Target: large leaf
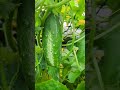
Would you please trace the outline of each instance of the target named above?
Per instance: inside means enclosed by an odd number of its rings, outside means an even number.
[[[76,90],[85,90],[85,81],[83,81],[79,84],[78,85]]]
[[[55,80],[58,80],[59,78],[59,69],[56,67],[49,66],[48,69],[48,73],[50,76],[51,77]]]
[[[61,83],[51,79],[51,80],[46,81],[41,83],[37,83],[35,86],[35,90],[68,90],[67,87],[62,84]]]
[[[81,72],[78,70],[73,70],[75,71],[71,71],[68,76],[68,79],[70,83],[74,83],[76,79],[80,76]]]

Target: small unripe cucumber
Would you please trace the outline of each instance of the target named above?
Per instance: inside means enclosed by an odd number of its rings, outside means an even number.
[[[59,16],[57,16],[52,13],[46,18],[46,20],[44,25],[44,29],[42,35],[42,42],[44,53],[45,58],[50,66],[54,66],[56,67],[58,66],[61,59],[61,53],[62,39],[62,31],[61,24],[59,18]]]

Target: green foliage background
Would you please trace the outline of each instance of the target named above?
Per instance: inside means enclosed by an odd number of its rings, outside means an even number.
[[[120,58],[118,53],[120,53],[119,46],[120,33],[119,32],[120,24],[119,22],[120,18],[118,17],[120,14],[119,4],[120,4],[119,0],[116,1],[112,0],[94,0],[96,1],[91,0],[87,0],[86,5],[90,7],[89,11],[87,6],[86,11],[86,22],[88,22],[88,24],[86,24],[86,64],[86,89],[89,90],[119,90],[120,88],[119,80],[120,82],[119,75],[119,62]],[[91,2],[92,1],[94,2]]]

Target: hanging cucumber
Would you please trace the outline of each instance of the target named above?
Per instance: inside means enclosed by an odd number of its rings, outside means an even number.
[[[60,21],[58,16],[57,16],[52,13],[46,18],[46,20],[44,25],[44,29],[42,35],[42,43],[44,52],[44,56],[47,62],[49,67],[48,70],[49,75],[56,80],[58,80],[59,76],[59,66],[61,58],[61,54],[62,40],[62,30]]]
[[[50,66],[58,66],[61,59],[61,53],[62,39],[62,33],[60,21],[58,16],[57,16],[52,13],[47,17],[47,18],[45,22],[43,33],[42,37],[42,41],[44,53],[45,58]]]

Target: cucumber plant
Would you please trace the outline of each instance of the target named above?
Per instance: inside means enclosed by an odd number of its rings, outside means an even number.
[[[53,82],[51,81],[54,80],[56,84],[62,88],[64,87],[64,83],[66,85],[68,90],[70,89],[75,90],[82,80],[83,81],[85,80],[80,78],[83,70],[85,69],[84,65],[80,65],[82,64],[86,64],[84,62],[84,58],[82,63],[78,54],[81,53],[80,55],[83,55],[81,57],[85,57],[84,56],[82,52],[84,52],[84,49],[82,49],[82,45],[81,47],[78,46],[81,44],[81,40],[84,40],[82,36],[80,36],[80,33],[77,33],[77,29],[80,28],[83,33],[84,31],[84,15],[82,15],[84,12],[84,0],[82,0],[80,3],[80,0],[49,0],[51,1],[45,0],[35,0],[35,15],[36,23],[35,21],[36,37],[36,41],[37,41],[35,46],[37,50],[35,51],[36,59],[36,65],[35,69],[36,75],[36,89],[42,88],[49,89],[57,89],[49,84]],[[65,33],[68,33],[68,29],[71,32],[69,37],[69,35],[67,35],[65,37]],[[66,21],[66,26],[63,27],[63,26]],[[76,44],[79,42],[80,44],[77,46]],[[81,5],[81,9],[79,11],[78,7],[79,9]],[[79,49],[79,53],[77,49],[77,48],[81,48]],[[67,30],[66,31],[63,29],[67,28]],[[83,46],[84,47],[84,41],[82,44]],[[70,46],[70,49],[68,49],[68,46]],[[79,32],[80,30],[80,29],[78,30]],[[61,83],[62,85],[62,86],[60,85]],[[80,52],[81,49],[82,51]]]

